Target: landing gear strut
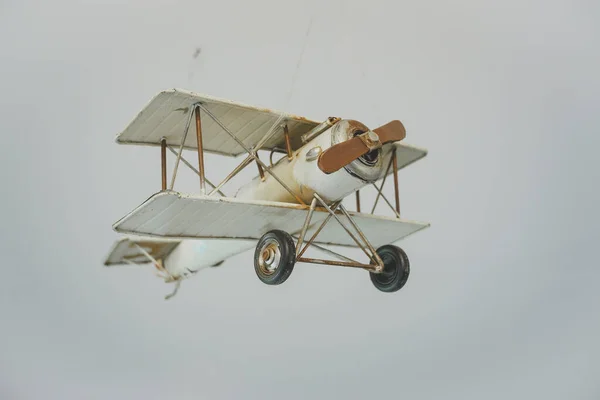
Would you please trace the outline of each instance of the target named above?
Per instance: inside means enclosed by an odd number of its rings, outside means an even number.
[[[272,230],[264,234],[257,243],[254,255],[254,261],[255,271],[261,281],[270,285],[278,285],[286,281],[292,272],[296,262],[302,262],[358,268],[368,270],[373,284],[380,291],[390,293],[400,290],[408,280],[410,269],[409,261],[405,252],[400,248],[390,244],[382,246],[375,250],[351,216],[339,201],[329,206],[315,193],[303,226],[296,243],[290,234],[281,230]],[[359,262],[313,243],[315,238],[331,218],[335,219],[363,252],[369,257],[369,264]],[[308,240],[304,241],[311,219],[318,201],[329,214],[320,224]],[[326,260],[303,257],[304,251],[312,245],[342,260],[340,261]],[[355,234],[341,221],[340,216],[346,217],[351,226],[355,230]],[[340,217],[336,212],[339,208]]]

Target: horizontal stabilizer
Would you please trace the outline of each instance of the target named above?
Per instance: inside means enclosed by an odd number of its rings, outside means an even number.
[[[177,246],[180,242],[179,240],[147,238],[129,238],[125,237],[115,242],[104,264],[110,266],[128,264],[143,264],[152,262],[140,249],[141,248],[156,260],[163,259],[169,255]]]

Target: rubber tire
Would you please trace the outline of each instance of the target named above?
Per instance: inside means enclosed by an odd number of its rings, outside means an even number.
[[[408,279],[410,272],[410,265],[408,257],[402,249],[393,245],[385,245],[377,249],[377,253],[384,263],[384,272],[377,274],[370,271],[370,278],[374,286],[379,290],[383,292],[390,293],[398,291],[404,286]]]
[[[281,284],[287,280],[292,272],[295,264],[296,258],[295,254],[296,248],[293,238],[287,232],[279,230],[271,230],[262,236],[259,240],[255,249],[254,258],[254,263],[255,271],[259,279],[264,283],[270,285],[277,285]],[[261,248],[264,242],[269,239],[275,239],[279,246],[281,253],[280,263],[277,269],[270,275],[264,274],[259,265],[259,259]]]

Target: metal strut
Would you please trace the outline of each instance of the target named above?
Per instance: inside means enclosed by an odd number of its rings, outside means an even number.
[[[252,149],[248,147],[234,134],[211,112],[201,103],[197,106],[201,109],[218,125],[248,153],[248,157],[230,174],[219,184],[218,183],[217,188],[220,188],[228,182],[234,176],[247,166],[251,161],[255,161],[257,164],[260,172],[261,169],[270,175],[276,180],[297,200],[299,204],[306,206],[306,203],[275,174],[271,170],[268,166],[263,163],[258,157],[257,152],[277,131],[277,127],[281,127],[280,122],[284,120],[283,115],[278,119],[272,127]],[[211,195],[217,190],[213,190],[208,194]],[[287,129],[287,125],[285,125],[281,128]]]
[[[350,215],[340,201],[334,202],[330,207],[326,203],[318,194],[314,194],[314,197],[307,214],[303,227],[299,236],[296,248],[296,262],[302,262],[360,268],[379,273],[383,271],[383,263],[376,251]],[[316,237],[330,220],[332,216],[336,220],[366,255],[371,260],[369,264],[359,262],[329,250],[313,244]],[[314,211],[318,201],[328,212],[329,214],[316,230],[308,241],[302,246]],[[344,260],[345,261],[336,261],[308,258],[302,257],[307,248],[312,245],[316,247]],[[346,217],[354,229],[362,240],[362,243],[341,220],[336,213],[337,209],[341,210],[342,214]]]
[[[174,168],[170,186],[170,190],[173,190],[174,185],[180,160],[182,156],[183,147],[188,133],[192,118],[195,109],[199,103],[194,103],[190,108],[189,114],[185,128],[183,137],[180,145],[179,150]]]
[[[161,186],[161,190],[166,190],[167,186],[167,180],[166,159],[166,151],[167,145],[165,137],[161,138],[161,179],[162,183]]]
[[[172,153],[176,155],[176,161],[174,167],[169,190],[173,190],[176,179],[180,160],[200,177],[200,189],[202,194],[206,194],[206,182],[214,189],[215,185],[206,178],[204,164],[204,155],[202,135],[202,128],[200,111],[201,109],[201,103],[193,103],[189,109],[189,113],[181,142],[179,146],[179,151],[175,151],[171,146],[167,144],[165,137],[161,138],[161,153],[162,175],[162,190],[166,190],[166,149],[169,149]],[[183,156],[183,150],[188,134],[192,119],[195,116],[198,163],[198,169],[194,168]],[[217,189],[216,191],[223,196],[226,197],[224,193]]]
[[[194,106],[196,127],[197,145],[198,161],[199,169],[200,187],[202,195],[206,194],[205,180],[204,159],[203,142],[202,135],[201,122],[200,109],[197,105],[195,108]]]
[[[190,169],[199,176],[200,176],[200,174],[198,170],[182,156],[181,157],[181,161]],[[209,179],[205,177],[205,181],[214,189],[216,187]],[[179,154],[169,145],[167,145],[167,149],[168,149],[175,155]],[[218,193],[224,197],[226,197],[226,196],[221,190],[217,190]]]
[[[375,183],[371,183],[376,190],[378,192],[371,211],[371,214],[374,214],[375,209],[381,196],[390,208],[393,211],[397,218],[401,218],[400,216],[399,193],[398,178],[397,157],[396,152],[394,151],[386,169],[384,177],[380,186],[378,188]],[[386,181],[386,179],[389,174],[390,168],[394,167],[393,168],[394,181],[395,197],[395,208],[383,193],[382,191]]]

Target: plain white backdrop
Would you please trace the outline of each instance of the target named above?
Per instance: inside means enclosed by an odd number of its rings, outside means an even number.
[[[2,278],[0,282],[0,397],[8,399],[255,399],[362,399],[366,398],[455,399],[596,399],[600,395],[598,262],[596,258],[600,174],[596,154],[599,147],[599,7],[594,1],[412,2],[358,1],[28,2],[0,1],[0,109],[2,200]],[[250,251],[185,282],[175,299],[163,301],[170,289],[147,268],[104,268],[101,263],[117,235],[110,226],[160,188],[159,149],[115,145],[114,138],[156,92],[173,86],[319,119],[335,116],[358,119],[372,127],[399,118],[407,128],[406,142],[429,149],[429,157],[400,172],[402,214],[407,218],[432,222],[432,227],[399,243],[411,257],[411,276],[405,288],[392,296],[376,291],[364,271],[299,264],[288,281],[279,287],[264,286],[254,274]],[[216,181],[236,162],[209,155],[206,173]],[[237,183],[256,174],[250,169]],[[187,175],[191,189],[197,180]]]

